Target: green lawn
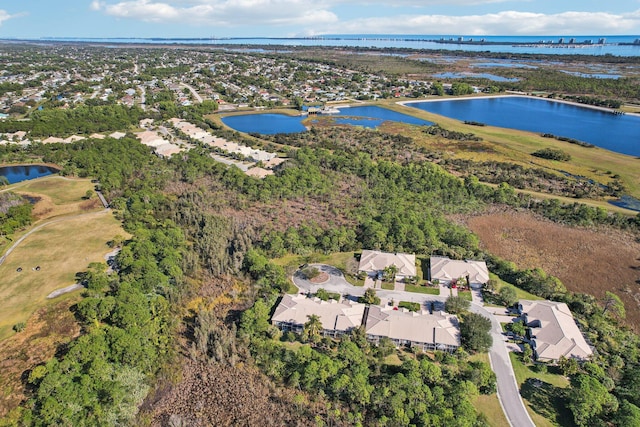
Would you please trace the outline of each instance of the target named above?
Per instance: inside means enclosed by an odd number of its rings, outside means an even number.
[[[472,301],[472,293],[469,291],[458,291],[458,296],[465,300],[470,301]]]
[[[503,286],[512,287],[516,291],[516,295],[518,299],[533,300],[540,300],[545,299],[530,293],[511,284],[500,279],[496,274],[490,273],[490,279],[491,279],[497,282],[496,291],[497,293]]]
[[[440,291],[439,287],[431,287],[415,285],[406,284],[405,287],[405,291],[410,292],[425,294],[435,295],[439,295]]]
[[[510,357],[517,382],[526,407],[536,426],[572,426],[571,416],[561,395],[562,389],[566,388],[569,384],[567,378],[556,372],[558,367],[549,367],[549,372],[542,373],[534,371],[531,367],[524,365],[519,354],[510,353]]]
[[[567,378],[560,374],[554,371],[558,368],[550,366],[549,368],[549,372],[543,373],[536,372],[528,366],[524,365],[519,354],[510,353],[510,356],[517,382],[520,385],[529,378],[535,378],[560,388],[565,388],[570,384]]]
[[[383,281],[381,284],[381,288],[384,290],[393,290],[395,289],[395,285],[394,282],[389,282]]]
[[[411,311],[416,312],[420,310],[421,309],[421,305],[420,303],[405,301],[401,301],[398,303],[398,307],[403,308],[405,308]]]
[[[486,416],[492,427],[510,427],[496,393],[488,395],[479,395],[473,402],[475,409]],[[488,353],[476,353],[468,358],[469,361],[480,361],[489,364],[489,360]]]

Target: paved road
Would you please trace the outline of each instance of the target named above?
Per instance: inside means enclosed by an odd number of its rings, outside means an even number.
[[[475,296],[474,301],[471,305],[470,311],[480,314],[490,319],[492,324],[491,334],[493,339],[493,344],[489,352],[489,356],[492,368],[496,374],[497,382],[497,393],[504,412],[509,422],[512,427],[535,427],[522,401],[517,384],[500,324],[494,315],[483,307]],[[315,284],[304,279],[300,274],[294,274],[292,279],[295,285],[303,291],[315,293],[319,288],[323,288],[330,292],[335,292],[356,297],[364,294],[365,288],[355,287],[348,283],[338,268],[321,264],[312,264],[322,271],[329,273],[329,278],[325,283]],[[448,297],[400,291],[376,290],[377,295],[381,298],[392,299],[396,301],[406,301],[419,302],[423,304],[434,302],[442,305]]]
[[[474,302],[470,308],[471,311],[482,315],[490,319],[492,324],[491,334],[493,339],[493,344],[489,352],[490,363],[497,379],[497,394],[504,412],[511,426],[516,427],[536,427],[528,413],[521,398],[511,362],[500,323],[493,314],[488,311],[478,303]]]
[[[180,83],[180,86],[184,87],[190,90],[194,97],[197,101],[198,103],[202,103],[203,101],[203,99],[197,92],[193,87],[185,83]]]

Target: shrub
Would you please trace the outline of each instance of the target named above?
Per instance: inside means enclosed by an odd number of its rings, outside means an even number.
[[[567,161],[571,160],[571,156],[567,153],[561,150],[552,148],[546,148],[533,152],[532,155],[541,158],[552,160],[563,161]]]
[[[403,301],[399,302],[398,307],[405,308],[413,312],[419,311],[421,307],[419,303],[415,302],[414,302]]]
[[[319,269],[315,267],[308,266],[301,271],[303,275],[304,275],[306,279],[310,280],[318,276],[320,273]]]
[[[26,325],[26,323],[24,322],[19,322],[13,326],[13,330],[16,332],[21,332],[25,329]]]

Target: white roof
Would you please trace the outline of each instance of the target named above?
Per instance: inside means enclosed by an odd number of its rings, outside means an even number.
[[[431,279],[437,279],[441,281],[448,281],[459,278],[469,276],[470,284],[483,284],[489,281],[489,274],[485,261],[480,261],[466,260],[462,261],[458,260],[452,260],[446,257],[432,256],[430,259],[430,265]]]
[[[366,329],[367,334],[378,336],[385,336],[391,339],[410,341],[415,343],[442,344],[456,346],[460,346],[460,340],[457,317],[440,311],[431,314],[427,311],[411,312],[405,309],[396,309],[388,307],[371,306],[368,315]]]
[[[370,250],[363,250],[360,260],[358,270],[368,272],[376,272],[381,271],[394,264],[398,269],[397,276],[415,276],[416,274],[415,254],[395,253],[396,254]]]
[[[458,320],[454,315],[438,312],[431,314],[427,311],[411,312],[403,308],[383,307],[370,305],[365,330],[368,335],[425,344],[460,346],[460,340],[458,326]],[[324,330],[347,332],[354,328],[360,327],[366,305],[360,303],[347,301],[339,302],[331,300],[323,301],[317,298],[308,298],[303,295],[284,295],[271,318],[273,323],[286,323],[298,325],[304,325],[312,314],[318,315]]]
[[[549,301],[539,301],[521,300],[522,313],[526,314],[528,324],[539,322],[539,327],[531,327],[531,334],[539,360],[557,360],[562,356],[569,358],[586,358],[592,354],[592,350],[579,329],[568,307],[565,303]]]
[[[284,295],[280,303],[276,309],[272,317],[272,322],[284,322],[294,324],[302,325],[308,321],[308,316],[314,314],[319,316],[324,330],[331,330],[342,331],[346,332],[353,328],[360,327],[365,306],[366,305],[353,302],[338,302],[334,300],[323,301],[317,298],[312,299],[302,295]]]
[[[110,134],[109,133],[109,137],[116,139],[121,139],[126,136],[126,134],[122,132],[114,132]]]
[[[42,141],[43,144],[56,143],[61,143],[65,142],[65,140],[61,138],[52,136],[47,138]]]

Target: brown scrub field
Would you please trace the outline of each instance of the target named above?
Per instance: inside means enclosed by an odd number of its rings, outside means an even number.
[[[466,222],[471,230],[479,236],[482,246],[490,252],[515,263],[520,268],[530,268],[539,267],[548,273],[558,277],[570,291],[591,294],[601,299],[607,290],[616,294],[623,300],[626,310],[626,324],[637,330],[640,323],[640,237],[631,233],[610,229],[589,229],[565,226],[541,219],[529,213],[509,211],[496,211],[468,218]]]

